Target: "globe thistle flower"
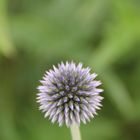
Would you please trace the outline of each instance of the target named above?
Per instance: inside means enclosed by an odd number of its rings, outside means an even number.
[[[59,66],[57,67],[53,66],[53,70],[51,70],[47,71],[43,78],[43,80],[39,81],[42,83],[41,84],[38,88],[39,92],[37,95],[37,101],[40,105],[39,109],[43,111],[45,113],[45,117],[49,117],[52,123],[57,122],[61,127],[63,123],[67,125],[68,127],[75,123],[79,125],[80,125],[81,120],[84,124],[96,115],[96,110],[100,109],[101,105],[100,101],[104,98],[100,96],[100,93],[104,90],[97,88],[102,83],[99,81],[95,80],[97,74],[93,73],[94,74],[90,74],[90,68],[83,68],[81,63],[80,62],[77,66],[74,62],[66,62],[66,64],[62,63],[57,65]]]

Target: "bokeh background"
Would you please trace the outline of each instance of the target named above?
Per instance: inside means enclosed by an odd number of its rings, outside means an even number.
[[[76,62],[83,62],[84,66],[88,66],[92,68],[92,72],[95,72],[99,74],[98,79],[101,79],[103,83],[102,87],[105,91],[102,95],[104,96],[103,107],[98,116],[86,125],[81,124],[81,129],[83,140],[136,140],[140,139],[140,0],[53,0],[0,0],[0,140],[70,140],[71,138],[69,130],[64,126],[60,128],[56,124],[52,124],[46,119],[44,119],[43,115],[38,109],[38,105],[36,102],[36,88],[39,84],[39,82],[45,71],[49,69],[61,61],[72,60]]]

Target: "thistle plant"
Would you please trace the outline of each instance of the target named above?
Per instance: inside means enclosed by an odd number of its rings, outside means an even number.
[[[52,123],[56,122],[61,126],[66,123],[66,126],[71,128],[71,131],[73,140],[81,140],[79,128],[81,122],[85,123],[84,124],[92,118],[97,114],[96,110],[100,109],[101,105],[101,102],[103,98],[100,94],[103,90],[97,87],[102,84],[101,83],[101,82],[94,79],[98,76],[97,75],[96,73],[90,74],[90,69],[89,67],[85,68],[84,69],[81,62],[77,65],[73,62],[66,62],[66,64],[62,63],[57,65],[59,66],[57,67],[53,66],[53,70],[50,70],[46,72],[43,78],[43,80],[39,81],[42,83],[41,84],[38,88],[39,93],[37,95],[37,101],[40,105],[39,109],[45,114],[45,117],[49,117]]]

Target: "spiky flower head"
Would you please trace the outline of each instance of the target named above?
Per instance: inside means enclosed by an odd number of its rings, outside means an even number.
[[[92,118],[97,114],[95,110],[100,109],[101,104],[100,103],[103,98],[99,94],[104,90],[97,88],[102,83],[99,81],[95,80],[97,74],[93,73],[94,74],[90,74],[90,68],[83,68],[81,63],[80,62],[77,66],[74,62],[66,62],[66,64],[63,63],[59,64],[57,69],[54,65],[52,70],[51,70],[47,72],[46,73],[41,81],[41,86],[38,87],[39,93],[38,92],[37,102],[39,102],[40,106],[40,110],[41,110],[45,113],[45,117],[49,117],[49,118],[52,122],[52,123],[56,122],[61,126],[64,122],[68,127],[75,123],[79,125],[80,125],[80,122],[86,123],[86,121],[90,121],[90,118]]]

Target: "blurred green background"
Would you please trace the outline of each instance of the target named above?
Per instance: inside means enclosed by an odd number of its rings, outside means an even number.
[[[98,116],[86,125],[81,124],[81,129],[83,140],[136,140],[140,139],[140,0],[53,0],[0,0],[0,140],[70,140],[71,138],[69,130],[64,126],[60,128],[56,124],[52,125],[47,119],[44,119],[43,115],[38,109],[38,105],[36,102],[36,88],[39,84],[39,82],[45,71],[49,69],[54,65],[61,61],[72,60],[76,62],[83,62],[85,66],[90,66],[92,70],[99,74],[98,79],[102,80],[105,92],[102,94],[105,98],[103,101],[103,107]]]

